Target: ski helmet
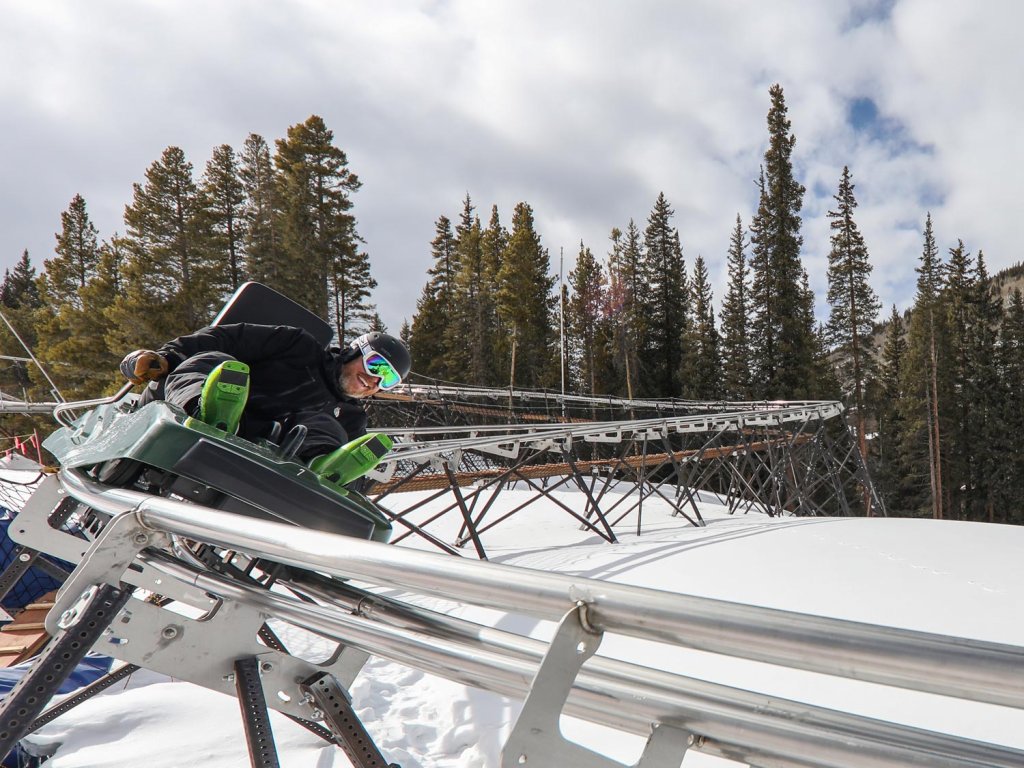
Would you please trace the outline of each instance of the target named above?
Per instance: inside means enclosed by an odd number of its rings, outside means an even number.
[[[382,356],[391,365],[402,381],[408,376],[411,368],[411,358],[407,347],[401,340],[388,334],[374,331],[363,335],[354,340],[350,346],[361,353],[365,359],[369,353],[375,352]]]

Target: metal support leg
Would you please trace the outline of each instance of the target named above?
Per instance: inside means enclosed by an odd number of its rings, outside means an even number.
[[[336,741],[356,768],[401,768],[395,764],[388,763],[382,755],[363,724],[354,711],[343,687],[331,675],[321,674],[307,681],[299,688],[311,697],[315,706],[323,716],[325,723],[334,734]]]
[[[622,768],[622,764],[567,740],[561,734],[559,720],[580,668],[596,651],[604,634],[591,627],[586,616],[586,604],[579,604],[563,618],[536,675],[519,717],[502,751],[500,768],[520,768],[527,765],[534,768]],[[680,768],[691,735],[682,729],[666,724],[653,724],[653,729],[641,757],[634,768]]]
[[[29,733],[33,722],[77,665],[93,646],[130,598],[132,589],[104,584],[87,589],[77,604],[63,614],[60,621],[61,631],[54,637],[29,671],[0,703],[0,755],[6,756],[20,739]]]
[[[259,661],[254,656],[237,660],[234,664],[235,681],[237,694],[242,714],[252,768],[279,768],[279,762],[259,670]]]

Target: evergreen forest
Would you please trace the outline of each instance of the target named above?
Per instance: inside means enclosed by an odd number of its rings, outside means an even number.
[[[827,322],[815,320],[815,300],[801,257],[803,187],[793,172],[796,141],[780,85],[771,86],[766,148],[761,166],[751,174],[759,193],[756,211],[736,213],[733,229],[722,236],[728,279],[723,296],[713,296],[706,257],[686,258],[671,201],[660,192],[645,219],[611,223],[607,243],[581,244],[561,289],[527,201],[508,212],[480,211],[467,193],[455,218],[437,217],[425,282],[412,319],[397,332],[411,346],[414,374],[421,380],[498,387],[561,389],[575,394],[710,401],[840,400],[890,514],[1009,523],[1024,523],[1024,455],[1014,441],[1024,430],[1024,301],[1020,289],[998,290],[1007,274],[990,279],[982,250],[973,253],[962,241],[940,249],[930,213],[924,210],[914,306],[885,312],[871,286],[870,250],[857,225],[854,174],[844,167],[829,212]],[[384,327],[370,298],[376,284],[353,209],[360,182],[323,120],[314,114],[271,144],[251,133],[241,149],[219,145],[199,173],[179,147],[168,147],[134,186],[124,212],[124,231],[101,238],[79,194],[61,215],[54,253],[37,267],[27,250],[0,283],[0,394],[17,399],[54,400],[54,387],[69,401],[109,395],[118,387],[117,364],[126,352],[189,332],[209,323],[227,296],[246,280],[262,281],[329,319],[339,340]],[[7,436],[52,429],[49,421],[5,413],[1,431]],[[25,358],[29,348],[47,375]]]

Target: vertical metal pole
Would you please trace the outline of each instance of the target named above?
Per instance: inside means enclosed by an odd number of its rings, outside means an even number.
[[[259,671],[259,661],[254,656],[237,660],[234,664],[236,691],[242,713],[244,726],[252,768],[279,768],[279,762]]]

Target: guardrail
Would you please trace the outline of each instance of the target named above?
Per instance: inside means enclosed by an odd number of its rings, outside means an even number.
[[[592,767],[608,765],[558,737],[557,720],[562,712],[644,736],[654,733],[644,766],[676,766],[687,747],[756,765],[838,766],[1018,766],[1024,763],[1022,751],[783,700],[599,656],[587,662],[607,632],[825,674],[1024,709],[1024,648],[825,618],[469,560],[341,537],[236,515],[122,489],[108,490],[71,471],[60,471],[63,487],[81,503],[115,516],[62,593],[53,615],[70,608],[85,588],[100,582],[133,581],[133,561],[227,601],[239,603],[371,653],[476,687],[527,701],[506,748],[505,765],[522,764]],[[329,582],[320,606],[235,582],[148,549],[157,533],[179,536],[309,572],[560,622],[551,645],[375,597],[387,610],[355,614],[335,603]]]

